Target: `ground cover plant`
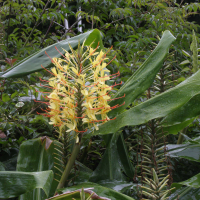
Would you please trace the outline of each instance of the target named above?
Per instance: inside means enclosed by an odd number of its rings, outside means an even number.
[[[198,164],[199,160],[199,94],[198,25],[192,22],[188,22],[190,16],[198,13],[199,3],[188,4],[171,2],[103,1],[77,1],[30,1],[27,5],[22,1],[3,1],[1,5],[1,25],[2,41],[1,56],[2,70],[1,75],[1,123],[0,198],[33,199],[169,199],[188,199],[193,198],[198,200],[199,186],[198,182],[199,178]],[[31,14],[31,18],[27,12],[28,7]]]

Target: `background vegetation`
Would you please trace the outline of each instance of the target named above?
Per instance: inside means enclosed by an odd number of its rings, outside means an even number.
[[[199,39],[199,22],[200,2],[176,1],[121,0],[117,1],[111,0],[39,0],[8,0],[0,2],[1,37],[0,64],[2,73],[9,69],[22,60],[38,51],[55,43],[79,35],[95,28],[101,31],[104,48],[114,48],[108,55],[111,60],[116,54],[116,59],[109,65],[109,69],[113,74],[119,71],[120,75],[115,82],[124,84],[148,57],[159,42],[164,31],[168,30],[177,38],[171,47],[168,55],[165,59],[163,65],[149,89],[144,92],[125,109],[128,110],[177,85],[196,72],[194,62],[195,58],[199,67],[198,56],[194,58],[195,48],[191,46],[192,41],[198,45]],[[39,78],[48,78],[49,74],[42,70],[23,77],[0,79],[0,170],[15,171],[17,163],[19,148],[23,141],[46,136],[57,139],[57,134],[53,127],[48,123],[48,119],[44,116],[36,114],[41,111],[41,104],[35,101],[41,101],[41,93],[36,92],[41,89]],[[159,131],[161,119],[155,119],[141,125],[123,127],[117,132],[122,133],[131,163],[136,169],[132,177],[123,172],[127,170],[120,166],[119,174],[106,182],[98,177],[94,178],[93,182],[100,183],[104,181],[101,185],[113,188],[117,185],[121,187],[117,191],[139,200],[143,197],[136,186],[144,175],[139,163],[144,159],[141,155],[144,139],[156,135]],[[184,181],[200,173],[198,151],[200,128],[200,118],[194,118],[182,132],[182,139],[178,143],[179,134],[170,134],[164,138],[164,146],[172,152],[170,160],[165,161],[171,176],[169,186],[173,182],[179,182]],[[98,167],[104,170],[108,166],[98,166],[107,148],[111,148],[108,144],[109,136],[92,136],[92,138],[84,143],[67,185],[72,186],[87,179],[88,175]],[[180,149],[175,152],[175,146],[167,145],[167,141],[171,144],[183,143],[187,153],[178,154]],[[187,199],[192,191],[195,200],[198,190],[190,189],[183,199]],[[68,156],[70,150],[64,141],[64,157]],[[194,158],[188,158],[189,153],[193,152],[196,147]],[[175,133],[172,129],[165,129],[171,133]],[[113,146],[118,139],[113,140]],[[196,37],[192,34],[194,29]],[[121,87],[119,85],[115,92]],[[110,166],[111,171],[113,166]]]

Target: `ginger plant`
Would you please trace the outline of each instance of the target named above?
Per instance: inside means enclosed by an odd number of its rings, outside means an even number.
[[[75,143],[71,154],[58,185],[58,189],[63,187],[72,168],[80,149],[81,141],[83,135],[87,130],[89,128],[98,130],[99,125],[113,119],[109,119],[107,113],[111,110],[120,106],[121,105],[109,106],[108,102],[112,100],[110,94],[112,88],[119,84],[109,85],[105,82],[120,75],[118,73],[111,75],[106,67],[111,61],[108,63],[104,62],[109,58],[105,57],[108,52],[104,53],[103,51],[97,52],[98,46],[95,50],[91,46],[87,47],[84,47],[84,42],[82,46],[78,45],[76,52],[70,45],[71,54],[65,50],[65,55],[60,54],[64,57],[62,58],[50,58],[52,62],[55,66],[50,71],[46,70],[53,76],[48,80],[40,80],[48,83],[50,86],[42,85],[53,90],[48,95],[44,96],[49,102],[43,102],[49,106],[42,115],[48,116],[50,119],[49,123],[54,125],[57,129],[60,139],[67,133],[74,133]],[[123,97],[117,97],[122,99]]]
[[[148,122],[142,129],[140,133],[140,151],[137,152],[137,157],[139,157],[137,167],[136,169],[140,168],[140,172],[141,172],[140,176],[137,176],[140,180],[141,185],[139,191],[140,199],[147,200],[147,199],[152,200],[165,200],[172,189],[168,189],[172,182],[172,168],[169,157],[167,156],[167,152],[166,146],[167,140],[166,133],[162,131],[159,120],[155,119]],[[174,62],[172,58],[174,52],[172,52],[167,57],[163,66],[160,70],[156,77],[153,87],[148,89],[147,96],[148,99],[155,95],[152,91],[161,93],[170,88],[174,83],[174,73],[173,64]],[[139,164],[139,159],[141,161]]]

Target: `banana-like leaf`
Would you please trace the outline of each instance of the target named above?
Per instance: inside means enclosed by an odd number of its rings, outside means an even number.
[[[177,183],[173,183],[171,187],[175,187],[177,189],[169,198],[170,200],[174,200],[178,198],[180,200],[191,200],[191,199],[195,200],[199,200],[200,196],[200,173],[196,175],[185,181],[184,181]],[[188,186],[186,187],[181,187],[183,186]]]
[[[123,134],[121,133],[117,141],[117,148],[120,159],[122,166],[123,169],[125,173],[129,178],[133,178],[134,176],[134,168],[130,160],[129,153],[128,155],[127,147],[124,140]]]
[[[199,200],[200,198],[200,188],[184,187],[184,186],[178,189],[174,192],[172,190],[172,194],[170,195],[168,200],[178,200],[176,199],[181,200]]]
[[[59,194],[51,198],[47,199],[48,200],[72,200],[70,199],[79,200],[88,200],[86,199],[91,200],[95,199],[104,200],[111,200],[111,199],[103,197],[98,196],[96,193],[91,190],[92,189],[94,188],[89,188],[83,189],[83,188],[78,190],[66,192],[62,194]]]
[[[193,140],[192,140],[185,144],[171,144],[167,145],[168,153],[169,156],[172,157],[178,157],[187,159],[193,161],[200,162],[200,139],[199,137]]]
[[[174,134],[174,135],[178,133],[178,132],[182,130],[193,122],[196,117],[190,119],[189,120],[178,123],[177,121],[178,121],[178,117],[176,122],[175,120],[174,123],[176,124],[172,125],[167,125],[169,124],[165,123],[166,124],[166,128],[164,125],[163,127],[163,132],[166,132],[168,134]],[[167,117],[168,119],[168,116]]]
[[[121,165],[116,144],[120,134],[120,132],[115,132],[117,133],[112,134],[112,137],[107,147],[102,159],[97,167],[90,177],[89,181],[96,182],[104,180],[124,180],[124,177],[121,171]]]
[[[96,48],[99,42],[100,49],[103,48],[100,31],[96,29],[95,29],[79,35],[66,40],[61,41],[45,48],[33,54],[21,61],[11,68],[7,70],[2,74],[0,74],[0,77],[4,78],[19,77],[30,74],[34,72],[42,70],[41,64],[42,66],[46,68],[51,66],[51,61],[47,55],[45,54],[45,50],[47,53],[51,58],[56,57],[61,57],[60,53],[54,48],[57,47],[59,51],[64,55],[64,51],[61,49],[63,48],[68,51],[70,51],[69,44],[74,48],[78,45],[79,41],[81,44],[86,38],[85,45],[89,45],[94,41],[93,45],[91,46]]]
[[[57,179],[59,180],[61,173],[60,171],[63,171],[62,160],[62,153],[60,153],[62,148],[61,144],[59,142],[51,140],[51,139],[45,136],[40,138],[24,141],[20,147],[20,148],[17,165],[17,171],[30,172],[39,172],[48,170],[52,170],[54,173],[54,179],[51,185],[49,185],[50,195],[51,196],[53,196],[58,184],[59,183],[55,180]],[[35,189],[32,191],[30,191],[20,196],[20,200],[41,200],[47,198],[46,194],[40,189]]]
[[[0,198],[9,198],[16,197],[29,191],[31,191],[36,188],[40,188],[44,190],[45,194],[48,196],[53,178],[53,173],[50,169],[49,171],[37,172],[21,172],[5,171],[1,171],[0,174]],[[31,199],[30,195],[26,200]],[[23,162],[26,162],[25,158]]]
[[[184,104],[183,106],[166,116],[161,122],[163,126],[169,127],[169,130],[168,130],[170,134],[176,134],[191,123],[194,119],[196,116],[200,115],[200,94],[198,94],[190,98],[189,101]],[[167,131],[167,128],[166,129]]]
[[[100,126],[99,125],[99,130],[95,131],[89,135],[89,133],[85,134],[85,137],[89,137],[91,135],[101,135],[105,134],[114,133],[122,127],[126,126],[137,125],[145,123],[152,119],[164,117],[174,112],[182,107],[191,100],[195,96],[200,94],[200,70],[180,84],[173,88],[168,90],[165,92],[150,99],[145,102],[138,105],[128,110],[117,116],[115,120],[111,120]],[[191,113],[190,117],[196,117],[196,112],[192,114]]]
[[[109,112],[109,116],[115,117],[118,114],[122,111],[128,106],[141,94],[150,87],[156,75],[159,71],[162,66],[164,60],[169,51],[169,48],[172,43],[175,39],[175,37],[169,32],[171,31],[165,31],[162,37],[157,46],[151,54],[145,61],[141,66],[126,82],[118,91],[113,98],[117,98],[123,96],[125,93],[125,97],[111,101],[110,105],[113,106],[118,104],[120,105],[124,103],[125,102],[126,103],[122,106]]]
[[[104,187],[100,185],[95,183],[87,182],[88,183],[83,183],[76,186],[74,186],[60,190],[64,193],[65,192],[72,191],[83,188],[95,188],[91,190],[95,191],[94,192],[100,196],[108,198],[112,200],[133,200],[135,199],[128,196],[114,190],[106,187]]]

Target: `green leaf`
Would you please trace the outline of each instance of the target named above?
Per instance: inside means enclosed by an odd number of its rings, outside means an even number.
[[[176,187],[178,188],[175,192],[173,191],[171,195],[170,195],[168,200],[177,200],[178,197],[178,200],[191,200],[191,196],[192,198],[192,200],[199,200],[200,198],[200,188],[196,189],[197,188],[188,187],[184,187],[184,186],[180,188],[180,185],[178,185],[176,183],[172,184],[172,187]]]
[[[58,200],[56,199],[63,200],[73,200],[71,199],[78,200],[91,200],[95,199],[104,200],[110,200],[110,199],[98,196],[96,193],[95,193],[90,189],[94,189],[92,188],[85,188],[87,189],[81,188],[83,189],[79,189],[74,191],[68,191],[63,194],[57,195],[51,198],[47,199],[48,200]]]
[[[40,138],[24,141],[20,147],[20,148],[17,165],[17,171],[30,172],[37,172],[49,170],[53,170],[54,174],[54,179],[52,185],[49,185],[50,189],[50,195],[51,197],[54,193],[57,187],[58,183],[55,179],[59,179],[61,177],[55,174],[62,174],[55,167],[59,168],[60,170],[64,170],[56,164],[57,163],[61,165],[61,161],[59,163],[59,159],[61,160],[62,156],[59,152],[61,150],[61,146],[59,142],[51,140],[51,139],[45,136]],[[40,189],[36,189],[34,190],[29,192],[25,194],[20,197],[20,200],[27,200],[25,199],[34,200],[39,200],[44,199],[49,196],[46,196]]]
[[[49,171],[37,172],[21,172],[5,171],[1,171],[0,174],[0,198],[9,198],[16,197],[29,191],[31,191],[36,188],[42,188],[44,191],[46,195],[48,195],[50,190],[50,186],[53,179],[53,173],[50,169]]]
[[[97,182],[103,180],[122,180],[124,179],[121,169],[118,152],[117,149],[116,143],[119,137],[120,133],[121,132],[118,132],[113,134],[104,154],[99,164],[95,170],[92,174],[89,180],[93,182]]]
[[[10,99],[9,95],[5,93],[3,93],[2,98],[3,103],[4,102],[8,102]]]
[[[113,98],[122,97],[125,93],[125,96],[126,97],[111,101],[111,106],[114,106],[118,104],[120,105],[124,103],[125,102],[126,103],[122,106],[109,112],[110,116],[114,117],[127,107],[131,103],[142,93],[151,86],[152,83],[156,75],[162,66],[164,59],[168,53],[169,48],[172,43],[175,39],[175,37],[169,32],[171,31],[165,31],[158,45],[137,71],[127,80],[125,84],[121,87]]]
[[[182,49],[182,53],[187,57],[191,57],[191,55],[187,52],[183,50]]]
[[[183,65],[190,64],[190,61],[188,60],[184,60],[184,61],[179,64],[179,65]]]
[[[133,178],[134,176],[134,168],[130,160],[130,158],[128,154],[127,148],[124,140],[123,134],[121,133],[117,141],[117,147],[119,156],[123,169],[125,173],[129,178]]]
[[[96,48],[96,47],[99,41],[100,50],[103,47],[101,39],[101,32],[96,29],[95,29],[66,40],[56,43],[39,51],[34,54],[33,54],[21,61],[11,68],[7,70],[2,74],[1,75],[2,78],[19,77],[30,74],[31,73],[42,70],[41,64],[42,66],[46,68],[51,66],[51,61],[49,57],[45,54],[45,50],[51,58],[57,57],[61,57],[60,53],[54,48],[57,47],[60,52],[64,54],[64,51],[61,49],[63,48],[68,51],[70,50],[68,43],[69,44],[74,48],[78,45],[79,40],[81,44],[86,39],[85,45],[90,45],[94,40],[94,44],[91,46]]]
[[[176,131],[180,131],[192,122],[196,116],[200,115],[200,94],[198,94],[192,97],[180,107],[176,109],[176,110],[165,117],[162,121],[162,125],[165,126],[170,126],[170,133],[174,134],[178,134],[177,133]],[[187,92],[184,94],[187,95]],[[200,89],[199,92],[200,93]]]
[[[171,144],[167,145],[168,151],[170,157],[177,157],[182,158],[193,161],[200,162],[200,145],[199,141],[195,141],[193,142],[197,142],[196,143],[192,143],[193,141],[192,141],[185,144],[173,145]]]
[[[167,134],[174,134],[174,135],[178,133],[178,132],[182,130],[193,122],[195,118],[192,118],[192,119],[178,123],[179,124],[170,125],[172,126],[168,125],[165,127],[163,125],[163,132],[167,132]]]
[[[94,183],[86,182],[88,183],[83,183],[76,186],[69,187],[61,190],[63,192],[72,191],[83,188],[91,188],[91,187],[95,189],[92,189],[94,192],[100,196],[104,197],[109,198],[112,200],[134,200],[134,199],[130,197],[119,192],[116,192],[115,190],[104,187],[99,185],[95,183]]]
[[[122,127],[127,126],[137,125],[145,123],[152,119],[164,117],[174,112],[179,109],[184,108],[184,104],[190,106],[190,100],[194,98],[197,100],[197,104],[200,105],[200,99],[194,97],[200,94],[200,70],[189,78],[175,87],[146,101],[146,102],[140,104],[117,116],[115,120],[111,120],[100,126],[98,131],[94,131],[93,135],[101,135],[105,134],[114,133]],[[188,113],[184,114],[186,119],[195,117],[199,113],[195,112],[190,113],[189,118]],[[91,134],[87,133],[84,137],[88,137]],[[174,123],[180,123],[176,121],[176,118]]]

